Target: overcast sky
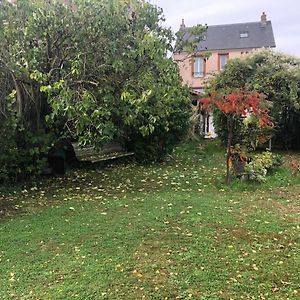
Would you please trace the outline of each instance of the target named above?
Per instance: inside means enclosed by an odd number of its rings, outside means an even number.
[[[260,21],[261,12],[265,11],[267,15],[268,19],[272,21],[274,35],[277,47],[275,49],[291,54],[296,55],[300,57],[300,0],[252,0],[248,1],[238,0],[149,0],[151,3],[163,8],[166,19],[166,25],[172,27],[173,31],[177,31],[183,17],[187,26],[192,26],[198,24],[202,24],[213,25]]]

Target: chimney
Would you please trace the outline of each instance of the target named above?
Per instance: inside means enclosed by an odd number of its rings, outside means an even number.
[[[180,26],[180,29],[184,29],[186,27],[185,24],[184,19],[182,19],[182,22]]]
[[[261,26],[264,27],[267,25],[267,16],[264,11],[261,16]]]

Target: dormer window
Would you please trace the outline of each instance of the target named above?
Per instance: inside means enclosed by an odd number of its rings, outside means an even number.
[[[240,38],[248,38],[249,34],[248,32],[240,32]]]

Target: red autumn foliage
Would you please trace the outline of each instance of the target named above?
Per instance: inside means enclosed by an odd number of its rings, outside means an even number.
[[[264,95],[256,92],[248,92],[241,91],[235,92],[227,95],[221,95],[217,93],[211,93],[209,97],[201,99],[202,108],[205,110],[211,110],[214,105],[222,112],[226,115],[239,116],[245,116],[250,113],[252,113],[258,117],[261,126],[272,126],[272,123],[269,118],[269,110],[262,107],[262,103],[265,97]]]
[[[265,97],[264,95],[256,92],[249,92],[239,91],[237,92],[233,92],[227,95],[221,95],[217,93],[211,93],[209,97],[201,99],[202,109],[207,110],[211,110],[213,106],[217,107],[227,118],[227,122],[228,136],[227,140],[226,173],[226,182],[229,183],[231,178],[230,173],[230,165],[231,159],[234,154],[232,151],[233,129],[233,122],[235,117],[245,117],[250,114],[254,114],[258,119],[261,126],[274,126],[270,120],[269,115],[269,110],[263,107],[263,101]]]

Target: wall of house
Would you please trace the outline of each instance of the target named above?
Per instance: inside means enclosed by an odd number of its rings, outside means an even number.
[[[228,59],[241,58],[245,56],[250,52],[257,49],[236,49],[234,50],[225,50],[211,51],[211,56],[206,60],[205,65],[205,73],[204,77],[196,78],[193,75],[193,65],[194,61],[192,57],[186,53],[176,54],[172,57],[178,63],[183,81],[183,83],[195,89],[204,90],[205,84],[209,77],[216,73],[220,71],[219,60],[219,54],[228,54]],[[214,138],[217,136],[215,132],[213,121],[213,116],[209,113],[206,115],[200,117],[200,124],[203,124],[201,129],[203,133],[205,138]]]
[[[193,88],[203,88],[207,79],[216,72],[219,72],[219,54],[228,54],[228,58],[230,59],[243,57],[255,49],[237,49],[233,50],[225,50],[211,51],[211,56],[207,60],[205,64],[205,77],[195,78],[193,75],[193,59],[186,53],[174,54],[173,59],[177,61],[179,66],[181,75],[184,83]]]

